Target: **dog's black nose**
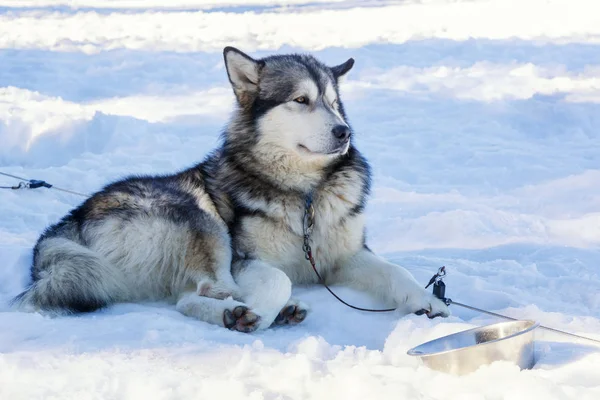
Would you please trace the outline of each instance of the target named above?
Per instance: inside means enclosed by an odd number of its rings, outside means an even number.
[[[349,127],[344,125],[336,125],[332,130],[333,136],[342,141],[345,141],[349,139],[351,133]]]

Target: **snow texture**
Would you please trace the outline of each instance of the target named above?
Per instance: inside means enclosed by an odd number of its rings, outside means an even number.
[[[407,268],[423,283],[443,264],[448,267],[448,295],[458,301],[600,339],[600,6],[596,0],[469,0],[392,1],[176,0],[0,0],[0,172],[45,180],[60,187],[90,193],[110,181],[130,174],[172,172],[201,160],[216,145],[233,103],[220,52],[224,45],[234,45],[258,56],[291,51],[309,51],[332,65],[353,56],[357,63],[341,89],[360,147],[374,167],[374,191],[367,211],[370,247]],[[298,287],[294,293],[314,310],[301,325],[248,334],[236,333],[184,317],[167,304],[120,304],[92,314],[55,318],[11,311],[7,301],[27,285],[32,246],[42,230],[82,200],[76,196],[41,188],[34,191],[0,190],[0,399],[458,399],[561,399],[596,400],[600,398],[599,347],[538,330],[537,365],[529,372],[501,362],[460,378],[432,371],[406,355],[406,350],[429,339],[498,320],[456,307],[447,320],[389,314],[367,314],[345,308],[319,286]],[[339,294],[358,305],[377,305],[372,298],[338,287]],[[18,182],[0,176],[0,187]]]

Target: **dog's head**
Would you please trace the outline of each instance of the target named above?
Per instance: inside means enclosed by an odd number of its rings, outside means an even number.
[[[276,55],[257,60],[232,47],[225,47],[224,52],[225,64],[229,78],[242,112],[251,118],[256,131],[256,142],[303,158],[314,159],[333,158],[346,153],[349,149],[352,132],[346,118],[338,91],[338,82],[353,66],[355,60],[351,59],[335,67],[328,67],[311,56],[305,55]]]

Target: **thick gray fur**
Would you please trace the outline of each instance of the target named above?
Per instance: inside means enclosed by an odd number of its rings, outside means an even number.
[[[446,306],[426,292],[407,271],[376,256],[366,247],[364,210],[370,187],[370,169],[368,163],[355,147],[352,132],[339,95],[339,81],[353,66],[353,59],[331,68],[308,55],[278,55],[256,60],[230,46],[223,51],[229,79],[237,99],[237,107],[223,135],[223,144],[199,164],[173,175],[131,177],[106,186],[43,233],[35,246],[30,287],[14,300],[25,309],[55,312],[88,312],[114,303],[171,299],[182,313],[201,320],[245,332],[275,324],[299,323],[307,315],[307,305],[290,298],[292,283],[317,283],[316,278],[302,251],[302,217],[307,196],[313,195],[316,218],[312,247],[320,272],[330,284],[340,284],[366,291],[406,313],[426,310],[430,316],[449,314]]]

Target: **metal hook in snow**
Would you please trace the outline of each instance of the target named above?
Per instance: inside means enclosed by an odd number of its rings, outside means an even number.
[[[442,266],[438,271],[430,280],[426,288],[427,288],[433,284],[433,294],[447,305],[454,305],[493,316],[513,321],[517,321],[517,319],[468,305],[454,301],[451,299],[445,297],[445,292],[446,286],[442,279],[446,276],[446,267]],[[600,344],[600,340],[594,339],[549,327],[543,325],[539,325],[540,328],[557,333]]]

